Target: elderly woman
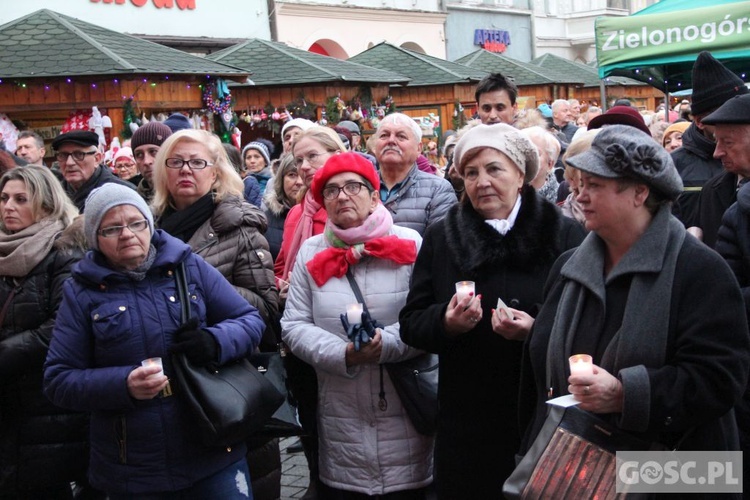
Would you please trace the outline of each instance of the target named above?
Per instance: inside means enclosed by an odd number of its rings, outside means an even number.
[[[582,206],[577,199],[579,192],[580,185],[581,171],[571,166],[567,163],[567,159],[582,153],[590,149],[594,137],[601,131],[601,129],[585,130],[571,142],[563,156],[562,161],[565,166],[564,174],[564,178],[569,188],[569,193],[561,204],[561,210],[564,215],[573,219],[585,226],[585,217]]]
[[[560,142],[547,130],[538,126],[522,129],[521,133],[530,140],[535,146],[539,155],[539,170],[536,176],[530,183],[541,197],[553,203],[557,202],[559,184],[553,172],[556,163],[561,150]]]
[[[416,264],[410,293],[400,317],[402,339],[409,345],[439,354],[439,415],[435,458],[437,494],[440,499],[472,498],[500,498],[504,480],[512,472],[522,430],[518,428],[517,407],[522,343],[533,323],[532,317],[543,298],[543,287],[554,261],[562,252],[579,244],[583,237],[582,228],[560,214],[556,207],[541,199],[529,183],[537,174],[539,161],[536,146],[509,124],[477,125],[460,136],[454,154],[454,164],[464,181],[466,191],[463,200],[452,208],[444,219],[428,229]],[[455,283],[467,280],[474,281],[477,296],[457,297]],[[509,308],[495,309],[500,298]]]
[[[44,372],[45,394],[58,406],[91,413],[91,455],[89,477],[94,486],[106,492],[110,500],[178,495],[182,498],[252,498],[243,442],[229,448],[204,447],[196,437],[197,430],[175,394],[168,390],[172,368],[169,353],[182,352],[196,365],[225,364],[249,354],[259,343],[264,325],[256,309],[247,303],[215,269],[191,251],[190,247],[160,230],[154,231],[151,212],[136,191],[110,183],[92,192],[86,202],[85,235],[91,251],[73,269],[72,278],[63,285],[63,295]],[[173,271],[180,264],[185,266],[194,319],[182,325]],[[161,358],[163,370],[156,364],[142,365],[143,360]]]
[[[269,244],[272,257],[276,260],[281,248],[284,225],[286,218],[292,207],[296,205],[300,193],[304,185],[293,156],[287,155],[280,161],[277,174],[274,176],[271,188],[266,190],[261,207],[265,214],[268,222],[268,227],[265,236]]]
[[[121,147],[114,156],[113,165],[114,172],[120,179],[127,180],[136,186],[138,186],[143,177],[138,172],[138,171],[131,147]]]
[[[683,122],[674,123],[668,126],[664,131],[661,142],[665,149],[670,153],[679,148],[682,147],[682,136],[690,125],[692,123],[688,121],[681,121]]]
[[[521,401],[537,401],[530,414],[530,424],[524,449],[530,445],[545,420],[550,379],[552,397],[571,393],[580,403],[579,408],[592,412],[634,435],[669,446],[683,439],[680,450],[738,450],[737,430],[733,408],[744,391],[750,363],[750,340],[741,292],[729,268],[718,254],[690,236],[670,212],[670,202],[680,195],[683,185],[670,156],[657,142],[628,126],[612,125],[603,129],[594,139],[590,149],[565,161],[582,172],[578,201],[582,206],[590,234],[577,250],[562,255],[551,272],[547,296],[526,346],[529,361]],[[593,357],[593,375],[569,374],[568,356],[587,353]]]
[[[320,474],[319,498],[395,498],[424,499],[426,487],[432,482],[432,438],[417,433],[408,417],[382,364],[408,359],[420,353],[406,346],[399,337],[398,313],[405,302],[413,266],[421,239],[416,231],[394,225],[390,213],[380,202],[378,176],[371,163],[355,152],[331,157],[315,175],[310,191],[318,203],[324,206],[328,214],[325,232],[304,242],[297,256],[282,325],[282,337],[294,354],[313,366],[318,376],[318,431],[320,435]],[[370,341],[358,350],[348,338],[339,316],[346,311],[346,304],[360,303],[344,273],[349,273],[360,287],[371,318],[381,324]]]
[[[267,325],[260,347],[264,351],[276,351],[278,340],[270,322],[278,321],[279,301],[272,270],[273,263],[268,245],[262,233],[267,229],[266,220],[260,209],[244,201],[242,180],[232,166],[218,137],[208,132],[199,130],[184,130],[171,135],[163,144],[154,163],[154,183],[155,195],[152,207],[157,218],[157,226],[186,243],[199,255],[220,272],[250,304],[257,308]],[[249,463],[257,499],[276,498],[280,493],[280,458],[277,440],[269,442],[252,442]]]
[[[70,481],[84,479],[88,461],[86,445],[87,418],[85,414],[68,412],[52,405],[42,393],[42,369],[62,294],[63,283],[69,275],[72,265],[84,255],[82,220],[72,223],[78,212],[50,170],[45,167],[25,166],[8,170],[0,180],[0,328],[0,461],[0,498],[69,498],[71,494]]]
[[[532,325],[549,269],[562,252],[577,245],[583,238],[583,230],[558,212],[555,206],[541,199],[529,183],[537,174],[539,159],[535,145],[509,124],[476,126],[460,136],[454,155],[454,165],[464,180],[466,192],[462,201],[451,209],[445,219],[428,228],[415,268],[411,290],[405,307],[401,312],[401,336],[408,345],[440,354],[440,407],[435,456],[435,482],[439,498],[498,498],[505,478],[512,472],[521,432],[517,422],[517,398],[521,364],[521,346]],[[478,295],[457,298],[455,282],[473,280]],[[510,316],[495,307],[501,298],[509,307]]]

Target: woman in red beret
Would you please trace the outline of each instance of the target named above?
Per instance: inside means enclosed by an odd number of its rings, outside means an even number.
[[[379,200],[380,180],[372,164],[355,152],[332,156],[315,175],[309,192],[315,201],[324,207],[328,215],[324,233],[305,240],[297,255],[282,323],[282,337],[294,354],[314,367],[318,378],[319,485],[318,498],[334,499],[357,498],[424,499],[428,484],[432,482],[433,438],[418,434],[409,419],[382,364],[402,361],[422,353],[405,345],[400,339],[398,315],[406,300],[413,267],[422,239],[416,231],[394,225],[390,213]],[[349,281],[350,277],[357,283],[365,302],[365,312],[347,314],[349,305],[360,303]],[[377,327],[368,331],[373,336],[357,337],[347,323],[367,324],[368,314]]]

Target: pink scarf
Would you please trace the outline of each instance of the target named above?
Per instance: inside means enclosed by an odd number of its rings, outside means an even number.
[[[326,225],[325,238],[332,247],[319,252],[307,263],[307,267],[317,285],[321,286],[333,277],[341,278],[345,275],[349,266],[357,263],[366,255],[378,258],[390,260],[400,265],[413,264],[417,257],[416,244],[413,240],[403,239],[394,235],[386,236],[393,225],[392,215],[381,203],[377,207],[367,218],[362,225],[353,228],[343,229],[335,225],[329,220]]]
[[[315,215],[322,207],[314,199],[310,190],[307,190],[302,201],[302,215],[297,225],[285,259],[282,280],[288,280],[296,259],[297,254],[303,242],[313,235],[313,219]]]

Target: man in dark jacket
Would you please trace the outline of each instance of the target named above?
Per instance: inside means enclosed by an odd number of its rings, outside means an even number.
[[[706,51],[700,53],[694,64],[692,72],[693,91],[691,109],[695,120],[683,134],[683,146],[672,153],[673,161],[683,181],[684,191],[675,203],[673,212],[694,235],[701,237],[699,215],[699,198],[703,187],[709,180],[723,172],[720,161],[712,156],[716,145],[713,135],[713,127],[703,122],[704,118],[717,109],[731,97],[748,93],[743,81]],[[714,232],[718,228],[719,216]]]
[[[52,147],[56,152],[55,156],[58,161],[64,179],[62,183],[66,192],[81,213],[84,212],[86,198],[91,191],[107,183],[112,182],[136,189],[131,183],[117,177],[106,167],[100,164],[103,154],[98,150],[99,136],[93,132],[77,130],[61,134],[52,142]]]

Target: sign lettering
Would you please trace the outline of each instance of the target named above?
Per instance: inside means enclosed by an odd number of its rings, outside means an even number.
[[[493,52],[501,53],[505,51],[510,43],[511,44],[509,31],[500,30],[476,29],[474,35],[474,44],[482,47],[486,50]]]
[[[194,10],[196,7],[196,0],[151,0],[155,7],[159,9],[164,8],[170,9],[174,7],[175,3],[180,10]],[[90,0],[91,3],[114,4],[122,5],[126,3],[126,0]],[[129,0],[132,5],[139,8],[145,6],[150,0]]]

